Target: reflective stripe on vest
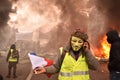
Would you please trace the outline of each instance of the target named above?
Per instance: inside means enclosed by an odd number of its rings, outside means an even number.
[[[79,57],[77,61],[67,52],[66,53],[66,54],[62,63],[59,75],[58,79],[61,80],[90,80],[89,73],[88,65],[86,61],[86,58],[81,56]],[[60,48],[60,53],[61,53],[63,48]]]
[[[62,53],[63,47],[61,47],[59,48],[61,55]]]
[[[69,73],[67,72],[60,72],[59,74],[62,76],[68,76],[69,77],[75,75],[88,75],[90,73],[87,71],[77,71]]]
[[[12,58],[12,55],[13,49],[9,50],[11,51],[11,56],[10,54],[9,62],[17,62],[17,58]]]

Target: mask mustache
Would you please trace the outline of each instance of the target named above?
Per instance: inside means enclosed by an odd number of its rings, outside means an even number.
[[[76,48],[78,48],[78,46],[73,46]]]

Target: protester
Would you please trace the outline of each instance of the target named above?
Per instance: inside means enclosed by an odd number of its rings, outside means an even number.
[[[13,67],[13,78],[17,78],[16,73],[17,66],[19,59],[19,53],[17,49],[16,51],[16,45],[14,44],[12,44],[10,48],[7,56],[6,61],[9,62],[8,69],[8,73],[7,78],[10,78],[11,76],[11,71]]]
[[[108,67],[110,74],[110,80],[120,80],[120,38],[118,32],[116,30],[113,30],[109,31],[106,33],[107,37],[108,44],[109,42],[111,44],[110,51],[109,62]]]
[[[80,29],[77,29],[76,31],[71,34],[70,40],[68,44],[63,47],[62,47],[59,49],[57,57],[53,65],[46,67],[40,67],[34,70],[35,74],[46,73],[57,73],[59,72],[58,80],[90,80],[89,69],[96,70],[98,66],[98,62],[97,60],[92,53],[90,49],[90,45],[88,41],[87,42],[88,36],[88,35],[80,31]]]
[[[0,73],[0,80],[3,80],[3,77]]]

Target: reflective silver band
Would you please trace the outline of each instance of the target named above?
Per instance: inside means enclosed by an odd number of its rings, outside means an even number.
[[[59,74],[62,76],[69,76],[67,77],[74,75],[88,75],[89,73],[89,71],[77,71],[75,72],[70,72],[72,73],[68,72],[70,73],[66,72],[60,72]]]

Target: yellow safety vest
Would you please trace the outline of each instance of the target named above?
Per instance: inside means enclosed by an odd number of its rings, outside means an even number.
[[[58,79],[61,80],[90,80],[89,73],[89,71],[88,66],[86,62],[85,57],[80,56],[77,61],[70,55],[69,54],[67,51],[66,54],[62,63],[61,69],[59,75]]]
[[[9,50],[11,51],[11,56],[10,54],[9,62],[17,62],[17,58],[12,58],[13,49]]]

